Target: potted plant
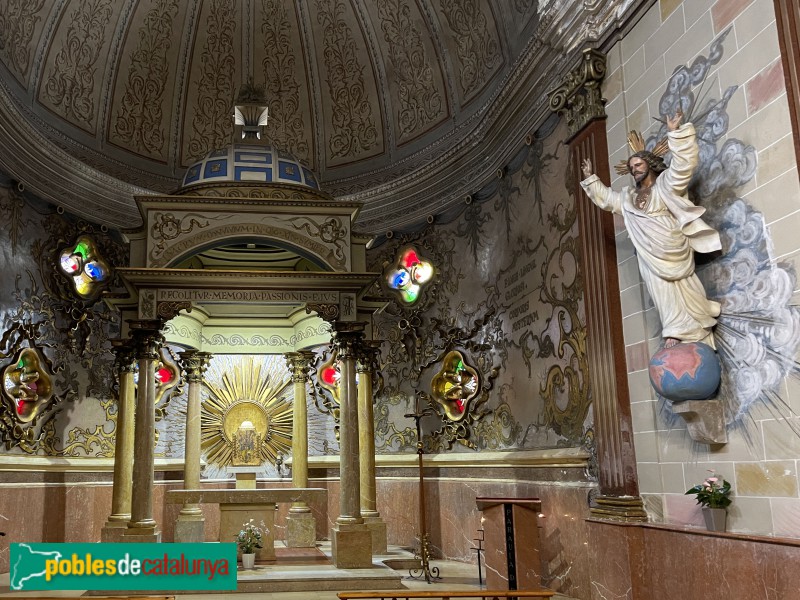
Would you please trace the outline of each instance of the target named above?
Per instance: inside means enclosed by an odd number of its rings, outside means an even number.
[[[243,524],[242,528],[236,536],[237,545],[242,554],[242,567],[245,569],[253,569],[255,562],[255,550],[263,547],[261,542],[265,533],[264,528],[255,524],[252,518],[248,522]]]
[[[726,527],[727,508],[732,502],[729,496],[731,492],[731,484],[722,477],[717,475],[713,469],[708,471],[712,474],[700,484],[694,486],[685,492],[685,495],[695,494],[697,503],[701,505],[707,529],[711,531],[725,531]]]

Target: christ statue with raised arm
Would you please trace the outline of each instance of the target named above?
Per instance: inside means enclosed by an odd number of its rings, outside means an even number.
[[[622,216],[629,236],[635,248],[641,276],[658,311],[667,348],[682,342],[702,342],[716,349],[712,329],[720,312],[720,304],[707,298],[705,290],[695,273],[694,251],[706,253],[722,249],[719,234],[701,219],[706,209],[695,205],[687,197],[687,189],[698,162],[699,153],[694,126],[690,123],[680,124],[683,114],[680,110],[667,120],[667,144],[673,158],[668,168],[660,156],[644,149],[635,153],[627,160],[627,170],[633,177],[635,185],[617,192],[604,185],[594,173],[589,159],[582,162],[583,179],[581,185],[592,202],[601,208]]]

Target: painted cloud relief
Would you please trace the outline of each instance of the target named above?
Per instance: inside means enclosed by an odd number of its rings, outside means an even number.
[[[755,149],[741,140],[729,138],[719,145],[729,128],[728,103],[738,86],[728,87],[720,99],[706,98],[715,86],[708,77],[723,55],[728,29],[711,44],[708,56],[700,56],[691,64],[676,68],[660,101],[659,108],[662,119],[681,108],[697,129],[700,152],[700,162],[690,189],[691,200],[707,209],[705,220],[720,232],[723,248],[721,254],[701,264],[705,257],[698,255],[697,273],[711,298],[723,304],[715,334],[723,369],[722,384],[718,397],[725,401],[727,423],[735,426],[743,424],[754,405],[764,403],[779,416],[790,416],[791,411],[779,395],[783,378],[800,373],[800,366],[793,360],[800,346],[800,310],[791,304],[792,291],[795,286],[795,274],[788,268],[770,261],[770,242],[763,216],[734,191],[752,179],[756,171],[757,157]],[[663,127],[647,140],[650,148],[666,134]]]

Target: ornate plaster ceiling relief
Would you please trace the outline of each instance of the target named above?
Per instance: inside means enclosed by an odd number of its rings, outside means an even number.
[[[24,85],[28,76],[32,61],[34,52],[49,14],[53,7],[52,3],[41,0],[8,0],[0,4],[0,58],[12,74]]]
[[[377,86],[362,34],[360,45],[355,38],[361,31],[357,23],[354,28],[350,24],[357,20],[354,15],[352,5],[341,0],[314,0],[316,17],[312,26],[316,40],[320,40],[321,44],[314,46],[318,56],[318,63],[324,67],[324,82],[331,102],[324,104],[325,146],[330,166],[336,166],[377,155],[383,151],[383,131],[379,104],[376,102]]]
[[[255,72],[260,74],[268,91],[270,121],[269,136],[276,146],[281,147],[308,164],[312,170],[316,170],[316,164],[312,126],[313,121],[310,88],[306,81],[306,74],[308,70],[307,58],[301,40],[299,17],[292,3],[287,0],[260,0],[256,5],[256,25],[260,34],[256,36],[258,42],[254,49]]]
[[[171,49],[176,37],[175,31],[180,31],[186,14],[186,5],[178,0],[155,0],[141,3],[133,17],[138,27],[129,28],[123,54],[128,58],[120,67],[120,72],[117,77],[112,111],[108,134],[108,142],[125,148],[129,148],[141,155],[166,163],[167,157],[167,145],[172,106],[169,100],[174,92],[174,83],[178,53]]]
[[[265,88],[270,115],[266,136],[274,148],[297,157],[317,174],[322,189],[341,199],[365,203],[358,227],[374,232],[419,221],[445,209],[481,187],[547,116],[545,94],[567,66],[571,55],[589,40],[598,46],[654,0],[393,0],[249,0],[246,4],[237,0],[3,0],[0,5],[0,169],[39,195],[90,220],[127,228],[139,221],[132,196],[177,189],[189,165],[231,142],[233,99],[246,81]]]
[[[374,21],[379,22],[383,40],[388,50],[389,60],[387,64],[388,81],[394,105],[393,123],[399,145],[427,131],[448,117],[444,79],[429,32],[420,28],[419,23],[425,22],[418,6],[409,0],[378,0],[374,3],[366,3]]]
[[[241,3],[237,0],[214,0],[203,5],[200,16],[203,25],[194,39],[192,70],[189,74],[187,104],[185,115],[183,143],[181,151],[182,165],[187,166],[212,150],[226,146],[230,142],[233,131],[233,121],[231,117],[231,109],[242,77],[238,69],[239,62],[237,57],[242,55],[241,42],[244,37],[241,30],[242,20],[239,14]]]
[[[95,134],[97,125],[97,107],[101,101],[102,83],[107,65],[102,57],[108,54],[113,29],[110,24],[117,22],[122,5],[111,0],[99,0],[93,3],[84,2],[62,13],[45,60],[46,67],[44,76],[39,82],[38,101],[61,117],[91,134]]]

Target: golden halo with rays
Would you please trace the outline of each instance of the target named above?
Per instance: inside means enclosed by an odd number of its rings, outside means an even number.
[[[233,457],[234,435],[243,421],[252,421],[260,438],[260,462],[275,464],[278,451],[286,455],[291,448],[292,424],[292,394],[290,374],[283,361],[283,356],[218,356],[205,376],[208,398],[201,404],[201,445],[208,463],[214,463],[221,466],[231,466]]]

